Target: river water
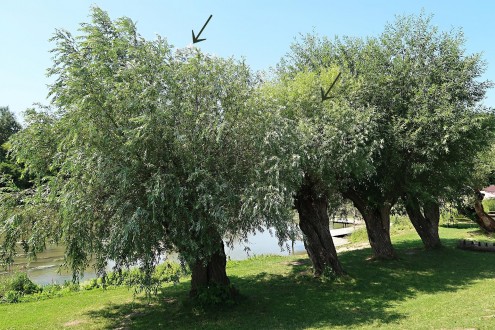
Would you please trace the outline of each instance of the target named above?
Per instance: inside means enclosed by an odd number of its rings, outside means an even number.
[[[9,271],[0,271],[0,276],[8,274],[17,271],[26,271],[30,279],[34,282],[41,285],[55,283],[61,284],[72,279],[72,273],[65,269],[58,267],[63,263],[64,250],[64,246],[49,246],[43,253],[39,253],[36,260],[27,261],[23,256],[16,258],[14,264]],[[235,243],[232,249],[226,247],[227,258],[234,260],[242,260],[257,255],[265,255],[269,254],[276,255],[287,255],[291,253],[285,246],[282,250],[278,244],[278,239],[270,234],[268,230],[262,232],[258,231],[256,233],[249,235],[247,244],[241,242]],[[294,253],[304,253],[305,249],[302,241],[294,241]],[[85,271],[82,281],[88,280],[96,277],[94,270],[90,268]],[[334,244],[339,245],[345,243],[344,239],[334,238]],[[244,250],[246,246],[249,247],[249,251]],[[292,242],[288,242],[289,248]]]

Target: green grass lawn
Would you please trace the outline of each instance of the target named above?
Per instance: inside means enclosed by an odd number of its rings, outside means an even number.
[[[336,281],[312,279],[309,259],[305,255],[286,257],[259,257],[244,261],[228,262],[228,273],[233,283],[242,293],[240,300],[234,305],[222,307],[202,308],[190,303],[187,298],[189,283],[185,280],[179,285],[165,287],[150,303],[141,296],[133,297],[133,291],[125,288],[76,292],[66,296],[35,302],[0,305],[0,329],[109,329],[122,328],[145,329],[285,329],[348,328],[369,329],[379,327],[393,329],[495,329],[495,253],[465,251],[454,248],[458,239],[471,237],[486,240],[490,238],[478,235],[475,229],[440,228],[444,247],[437,251],[424,251],[417,235],[410,230],[402,230],[394,235],[393,240],[399,255],[399,260],[383,262],[370,260],[371,250],[365,249],[344,252],[339,255],[350,277]]]

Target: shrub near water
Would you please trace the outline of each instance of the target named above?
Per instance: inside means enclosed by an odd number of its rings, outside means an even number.
[[[32,282],[28,277],[26,273],[17,273],[0,281],[0,302],[9,302],[11,303],[18,302],[21,297],[25,295],[30,294],[36,293],[41,291],[41,287]]]
[[[149,277],[146,273],[139,269],[135,268],[118,272],[110,272],[104,277],[96,278],[82,284],[81,285],[82,288],[88,290],[95,288],[102,288],[114,286],[130,286],[135,287],[137,291],[156,292],[157,288],[163,284],[169,282],[178,283],[180,278],[189,272],[183,266],[177,263],[164,263],[157,266],[154,271]]]
[[[135,268],[118,272],[108,272],[105,277],[96,278],[82,283],[65,282],[63,285],[57,284],[51,284],[42,286],[38,286],[29,279],[26,273],[17,273],[0,281],[0,303],[14,303],[45,299],[83,290],[123,286],[134,287],[137,292],[145,291],[147,295],[154,293],[165,283],[178,283],[181,277],[188,274],[188,270],[183,266],[177,263],[164,263],[157,266],[154,272],[149,276],[139,269]]]

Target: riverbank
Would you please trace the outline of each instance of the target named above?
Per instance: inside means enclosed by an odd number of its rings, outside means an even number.
[[[312,328],[369,329],[379,327],[393,329],[446,328],[495,328],[495,308],[493,304],[495,293],[495,254],[460,250],[455,248],[458,239],[469,238],[490,240],[473,229],[440,228],[444,248],[437,251],[424,251],[420,240],[412,230],[405,230],[395,234],[392,238],[400,259],[386,262],[368,260],[371,252],[362,241],[341,247],[340,258],[350,276],[337,280],[317,280],[312,277],[310,263],[306,255],[286,256],[260,256],[242,261],[229,261],[227,271],[234,285],[241,291],[242,298],[236,305],[211,308],[204,308],[191,304],[187,298],[189,280],[184,278],[178,286],[166,285],[148,304],[143,295],[133,296],[133,289],[117,288],[105,291],[100,289],[70,293],[66,296],[35,302],[0,305],[0,329],[55,329],[59,328],[82,329],[125,328],[231,329],[274,328],[293,329]]]
[[[72,272],[66,269],[59,269],[64,259],[64,246],[48,246],[44,252],[39,253],[35,260],[27,260],[22,254],[14,260],[14,264],[9,271],[0,271],[0,278],[19,272],[26,272],[31,280],[38,285],[57,284],[64,284],[64,282],[72,280]],[[278,240],[274,233],[267,230],[262,231],[257,231],[248,236],[248,242],[236,242],[232,248],[226,248],[226,253],[229,260],[244,260],[253,256],[264,255],[277,255],[286,256],[292,254],[284,245],[282,249],[278,244]],[[349,234],[355,228],[359,228],[359,222],[356,227],[352,224],[345,228],[340,224],[332,224],[332,235],[336,235],[340,237],[334,237],[334,242],[337,247],[348,243],[347,239],[341,237]],[[293,243],[287,242],[288,246],[294,249],[294,254],[305,254],[304,242],[298,240]],[[97,277],[93,267],[88,267],[85,271],[82,281],[87,281]],[[111,271],[113,265],[111,262],[108,267],[108,271]],[[176,256],[171,256],[171,261],[177,261]]]

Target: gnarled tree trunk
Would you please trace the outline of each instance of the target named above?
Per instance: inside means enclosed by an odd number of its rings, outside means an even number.
[[[386,202],[382,203],[382,205],[372,205],[363,197],[354,190],[349,189],[343,194],[345,198],[350,199],[363,217],[367,229],[368,237],[373,253],[375,259],[394,259],[397,257],[390,238],[390,214],[392,203]]]
[[[476,219],[475,219],[479,226],[484,230],[489,233],[491,233],[495,232],[495,220],[485,212],[482,203],[484,196],[480,191],[476,191],[476,199],[474,204],[474,208],[476,215]]]
[[[328,205],[327,196],[318,194],[313,183],[306,177],[303,185],[295,198],[295,206],[299,215],[299,226],[304,235],[304,244],[307,252],[313,264],[315,276],[321,276],[326,267],[330,267],[336,275],[341,275],[345,274],[342,265],[338,259],[337,254],[329,228]]]
[[[197,259],[190,265],[192,273],[190,296],[193,297],[197,295],[199,289],[208,287],[212,285],[229,286],[230,281],[226,273],[226,257],[224,249],[224,244],[220,236],[216,233],[215,243],[218,247],[216,251],[212,254],[208,260],[201,259]],[[228,290],[232,290],[229,287]]]
[[[409,195],[404,195],[404,200],[407,213],[413,225],[421,239],[426,249],[435,249],[441,247],[441,242],[439,237],[438,228],[440,216],[440,208],[438,203],[434,202],[429,202],[422,205],[418,199]]]
[[[374,257],[378,259],[396,259],[396,254],[391,241],[390,234],[390,213],[391,205],[385,205],[380,207],[369,207],[362,211],[362,215],[366,225],[369,241],[374,254]]]
[[[495,232],[495,220],[485,212],[482,203],[484,196],[479,190],[475,190],[475,200],[473,204],[469,205],[465,205],[465,203],[459,202],[457,206],[457,211],[461,214],[470,219],[476,222],[480,227],[480,228],[489,233]]]

